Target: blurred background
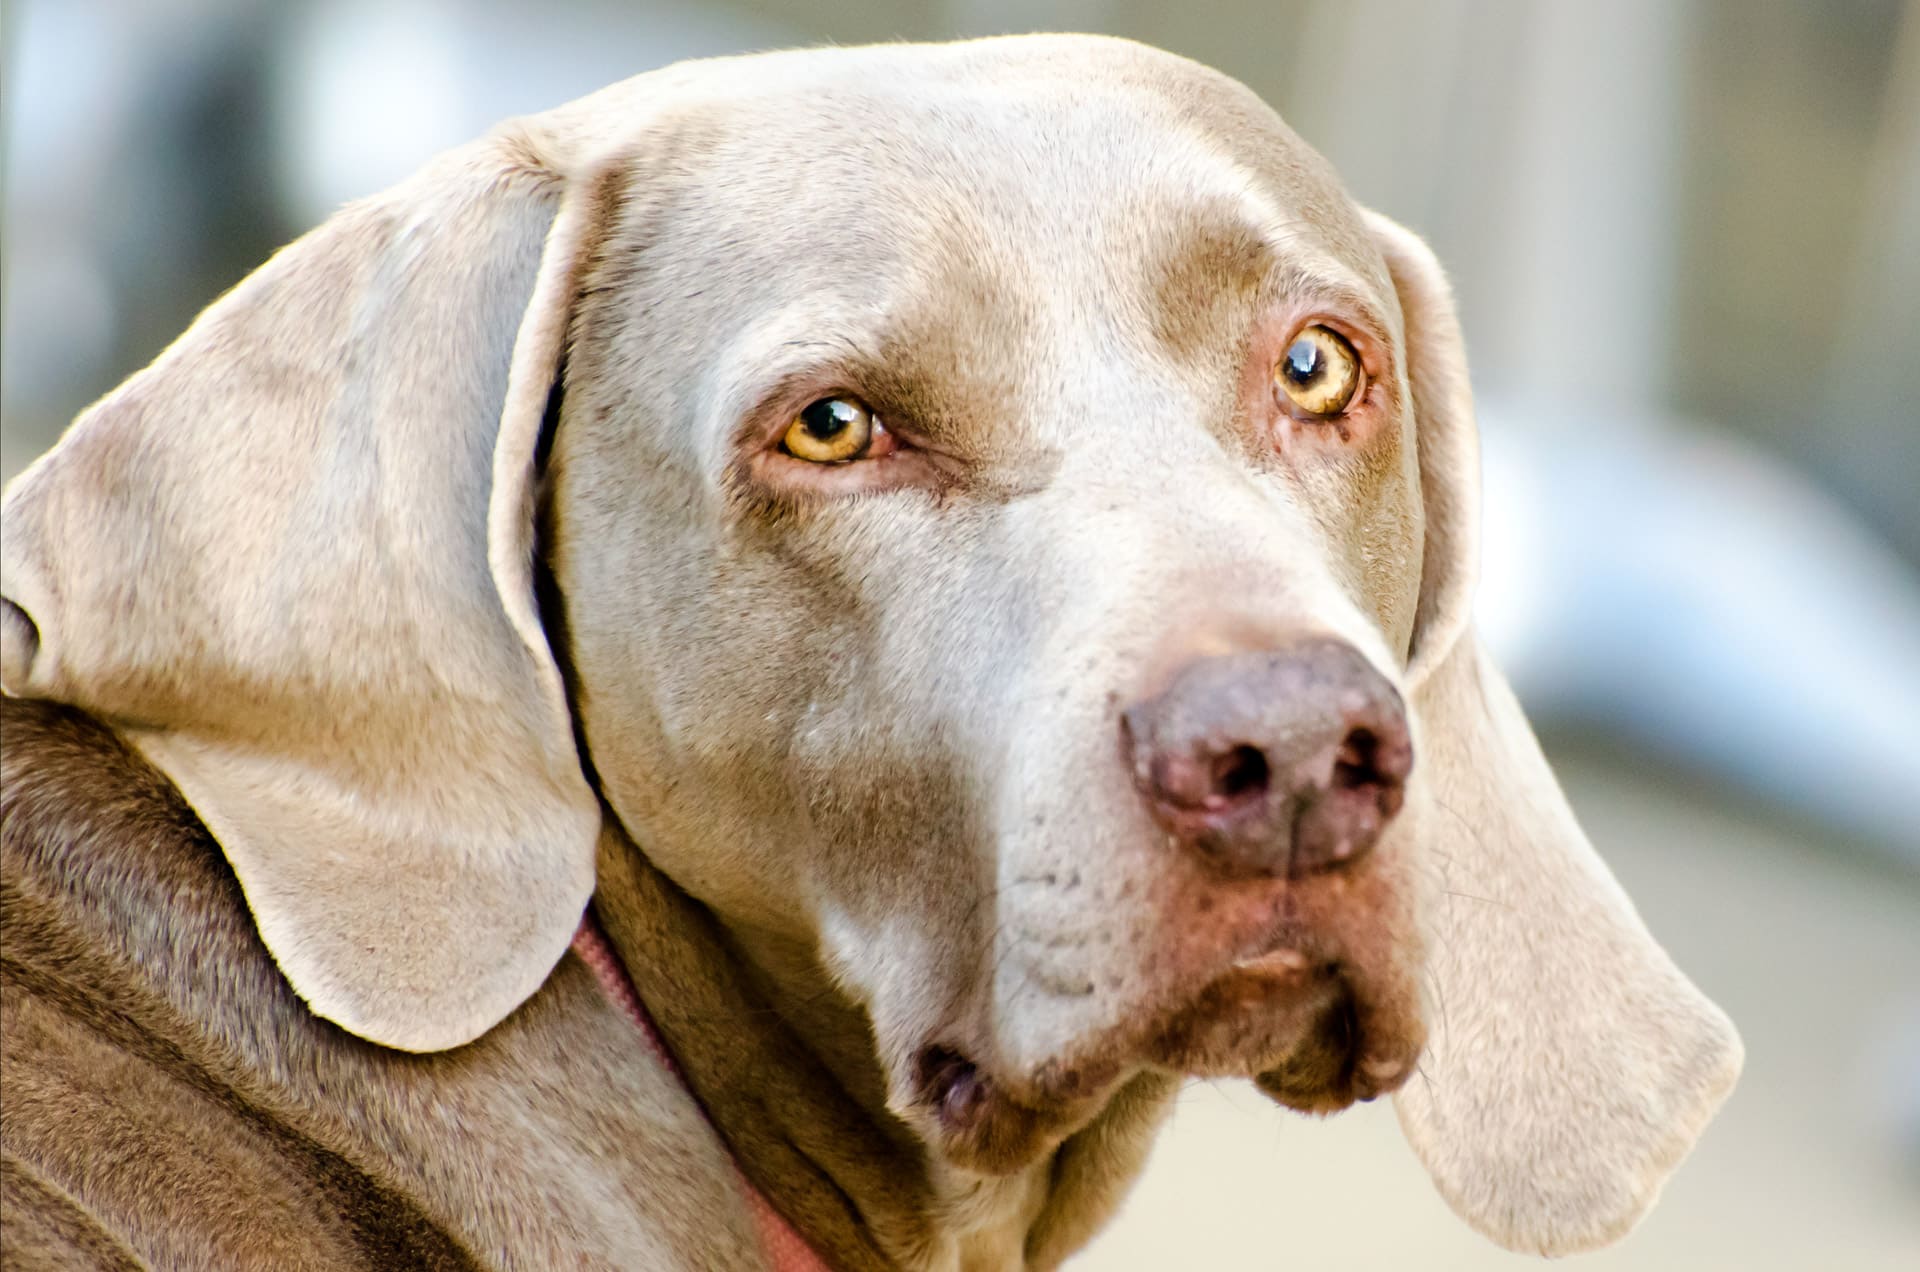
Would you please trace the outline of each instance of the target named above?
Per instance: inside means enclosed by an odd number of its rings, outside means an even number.
[[[680,58],[802,43],[941,38],[1029,29],[1099,30],[1193,55],[1249,83],[1336,164],[1356,197],[1426,234],[1454,275],[1482,406],[1489,482],[1483,621],[1531,710],[1592,836],[1677,959],[1740,1023],[1750,1052],[1745,1080],[1651,1218],[1622,1247],[1572,1262],[1597,1269],[1913,1269],[1920,1266],[1920,459],[1920,4],[1888,0],[1219,0],[825,0],[653,3],[612,0],[10,0],[0,10],[4,254],[0,467],[9,478],[52,442],[77,409],[151,358],[205,304],[291,236],[496,122]],[[1282,1113],[1242,1086],[1193,1086],[1128,1208],[1076,1268],[1468,1268],[1518,1265],[1450,1217],[1380,1107],[1317,1123]]]

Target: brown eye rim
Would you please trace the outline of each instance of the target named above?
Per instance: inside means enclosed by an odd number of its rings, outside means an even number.
[[[1272,364],[1271,381],[1276,402],[1287,413],[1306,422],[1334,421],[1357,411],[1367,403],[1370,379],[1364,342],[1328,318],[1318,317],[1296,324],[1278,350]],[[1312,384],[1289,374],[1296,352],[1304,345],[1315,351],[1333,350],[1345,367],[1345,374],[1327,390],[1316,391]]]

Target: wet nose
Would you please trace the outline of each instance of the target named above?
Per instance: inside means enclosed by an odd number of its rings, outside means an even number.
[[[1355,648],[1337,640],[1318,639],[1275,650],[1204,657],[1182,666],[1164,691],[1123,711],[1120,722],[1123,759],[1155,819],[1178,843],[1234,875],[1296,877],[1344,866],[1364,857],[1402,804],[1413,757],[1404,710],[1397,691]]]

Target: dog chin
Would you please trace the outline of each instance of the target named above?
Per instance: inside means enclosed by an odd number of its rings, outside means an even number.
[[[1277,964],[1272,957],[1243,964],[1209,984],[1192,1006],[1175,1016],[1153,1042],[1150,1053],[1160,1067],[1191,1076],[1248,1076],[1266,1094],[1291,1108],[1320,1115],[1396,1090],[1412,1072],[1426,1036],[1417,1016],[1375,1001],[1355,978],[1336,965],[1312,966],[1297,957]]]
[[[1234,965],[1183,1005],[1141,1026],[1121,1029],[1019,1078],[993,1073],[978,1058],[946,1045],[927,1046],[917,1056],[912,1083],[914,1120],[943,1158],[953,1166],[986,1174],[1006,1174],[1026,1168],[1090,1121],[1128,1078],[1147,1068],[1189,1077],[1249,1077],[1264,1094],[1291,1109],[1323,1116],[1396,1090],[1414,1070],[1426,1034],[1417,1014],[1374,999],[1358,978],[1336,964],[1316,964],[1295,952],[1282,950]]]

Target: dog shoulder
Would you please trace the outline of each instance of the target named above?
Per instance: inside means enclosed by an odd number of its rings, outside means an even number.
[[[297,1005],[264,993],[252,1039],[222,1039],[193,1017],[218,1018],[223,1000],[271,985],[272,973],[249,948],[244,903],[215,846],[171,787],[107,729],[80,713],[44,702],[0,699],[0,923],[6,931],[0,1078],[7,1248],[57,1266],[472,1267],[475,1261],[413,1202],[300,1122],[294,1101],[264,1076],[275,1067],[267,1042]]]
[[[370,1044],[314,1016],[293,992],[255,933],[241,888],[214,842],[176,790],[112,731],[70,707],[0,698],[0,921],[5,930],[1,1144],[7,1161],[6,1244],[65,1251],[58,1263],[110,1265],[123,1247],[145,1262],[177,1266],[457,1268],[488,1264],[476,1251],[510,1251],[538,1266],[755,1266],[756,1241],[724,1148],[691,1099],[657,1063],[577,959],[567,956],[541,991],[482,1039],[449,1053],[413,1055]]]

